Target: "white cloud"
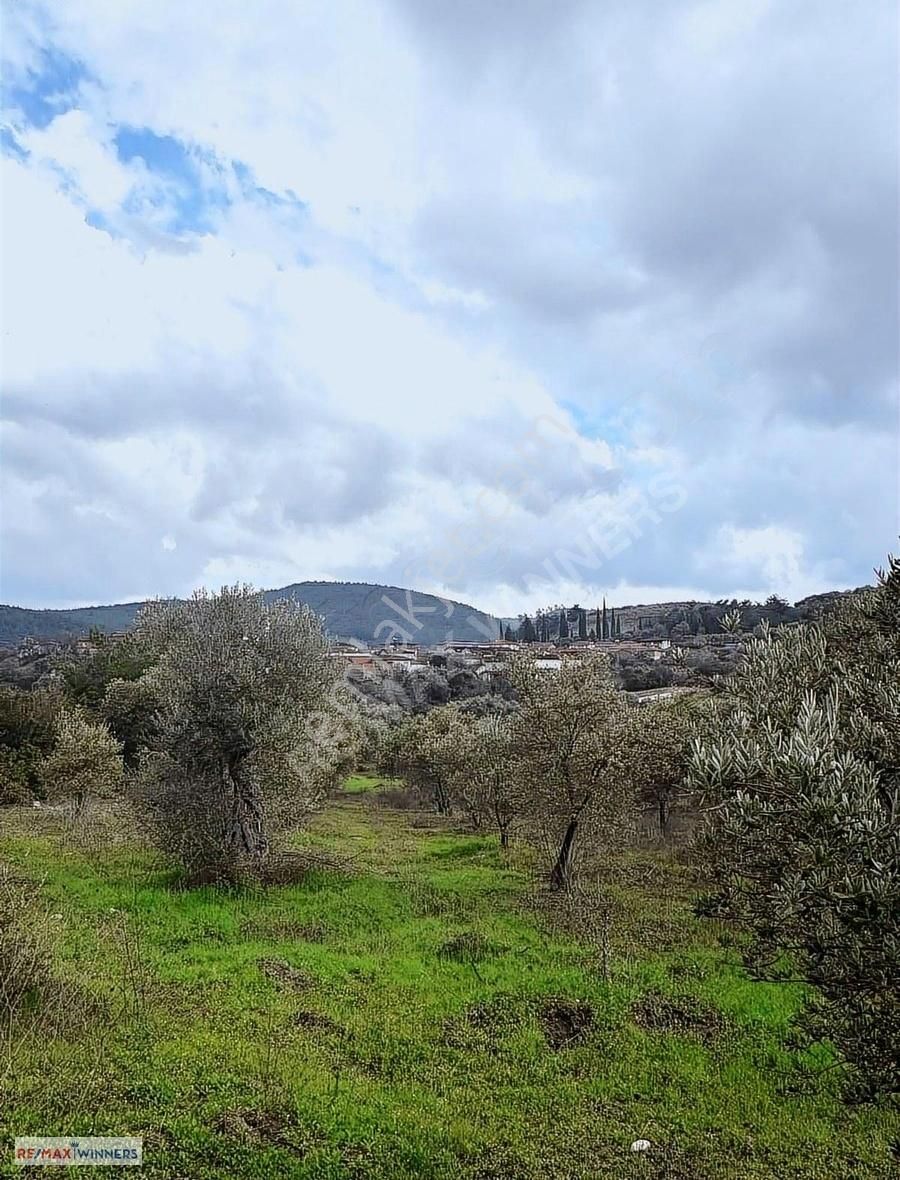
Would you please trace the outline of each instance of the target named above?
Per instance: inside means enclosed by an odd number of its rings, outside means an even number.
[[[805,568],[803,538],[797,531],[773,525],[753,528],[742,528],[726,525],[718,530],[705,556],[707,562],[723,566],[730,572],[736,586],[752,586],[756,596],[763,596],[776,591],[794,600],[814,592],[821,584],[821,577],[810,577]]]
[[[204,5],[138,0],[125,11],[105,0],[71,0],[66,5],[22,4],[4,48],[14,79],[32,85],[47,47],[84,65],[76,106],[37,128],[17,110],[10,119],[24,158],[4,160],[3,399],[8,516],[4,560],[15,597],[120,596],[126,586],[167,593],[237,576],[269,584],[309,576],[383,577],[521,607],[555,547],[615,514],[656,471],[674,471],[685,488],[686,506],[583,581],[560,578],[545,597],[594,597],[603,587],[651,597],[730,593],[736,584],[792,594],[863,579],[896,533],[892,401],[895,364],[894,116],[884,114],[886,4],[864,28],[849,25],[840,6],[716,5],[590,5],[456,6],[355,2],[332,5],[222,2],[213,20]],[[175,137],[191,148],[206,191],[116,154],[114,134],[123,124]],[[528,458],[529,479],[510,483],[518,438],[544,416],[568,432]],[[450,577],[440,565],[462,538],[485,538],[484,508],[504,509],[505,536],[485,546],[467,544]],[[203,232],[167,229],[186,196],[204,208]],[[75,577],[64,561],[79,541],[101,556]],[[29,554],[57,546],[58,557],[38,579]]]
[[[57,116],[44,130],[27,129],[19,134],[20,145],[32,155],[34,165],[56,171],[73,186],[88,207],[105,211],[117,211],[141,181],[135,170],[121,164],[109,142],[107,129],[95,127],[86,112],[73,109]]]

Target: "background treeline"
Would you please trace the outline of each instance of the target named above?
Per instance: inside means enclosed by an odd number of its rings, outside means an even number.
[[[722,598],[714,602],[693,602],[620,607],[607,606],[605,600],[600,606],[588,608],[578,605],[552,604],[507,623],[504,632],[506,640],[522,642],[564,643],[577,640],[607,640],[633,637],[674,640],[733,632],[752,632],[764,623],[771,627],[814,621],[835,607],[849,594],[859,594],[861,590],[849,592],[833,592],[807,597],[793,604],[773,593],[763,602]]]

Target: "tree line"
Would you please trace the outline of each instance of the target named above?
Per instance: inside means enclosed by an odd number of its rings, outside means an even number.
[[[546,643],[575,640],[608,640],[637,635],[647,638],[672,639],[727,633],[752,632],[763,624],[773,627],[813,621],[841,601],[843,594],[819,595],[792,605],[785,599],[773,593],[763,602],[722,598],[715,603],[695,602],[674,605],[665,611],[649,606],[645,615],[638,614],[636,622],[632,616],[635,608],[628,608],[629,614],[623,634],[623,608],[608,607],[604,597],[601,606],[589,609],[576,604],[569,606],[557,604],[540,609],[532,615],[523,614],[516,625],[507,625],[503,634],[506,640],[525,643]]]

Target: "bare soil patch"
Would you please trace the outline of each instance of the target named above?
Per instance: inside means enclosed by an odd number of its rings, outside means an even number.
[[[284,960],[272,958],[258,959],[257,965],[264,976],[284,988],[289,988],[296,991],[306,991],[314,985],[314,979],[307,973],[291,965]]]
[[[326,1015],[309,1010],[298,1010],[292,1017],[292,1021],[295,1026],[307,1032],[319,1032],[331,1034],[336,1034],[344,1033],[342,1027]]]
[[[724,1033],[727,1027],[727,1021],[723,1014],[713,1006],[691,996],[667,996],[657,992],[648,992],[632,1005],[632,1018],[638,1026],[646,1031],[670,1033],[693,1036],[706,1043],[711,1043]]]
[[[555,998],[543,1000],[538,1011],[539,1023],[549,1046],[555,1052],[577,1044],[585,1040],[594,1022],[594,1012],[590,1006],[581,1002]]]
[[[299,1157],[305,1157],[317,1144],[320,1137],[309,1130],[296,1125],[290,1114],[267,1109],[235,1108],[222,1112],[213,1123],[213,1129],[222,1136],[246,1144],[263,1144],[282,1148]]]

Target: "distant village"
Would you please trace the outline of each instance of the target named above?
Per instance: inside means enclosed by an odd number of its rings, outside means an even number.
[[[500,640],[487,643],[453,642],[430,646],[398,644],[377,648],[366,648],[350,643],[338,643],[331,650],[330,655],[346,667],[360,669],[375,675],[386,668],[404,668],[412,674],[439,667],[464,668],[487,682],[499,674],[505,661],[517,654],[527,652],[539,669],[550,672],[558,671],[565,661],[578,660],[600,653],[615,657],[629,654],[643,661],[659,662],[678,655],[670,640],[635,640],[575,641],[562,646],[556,642],[528,644]],[[643,688],[634,694],[640,701],[672,698],[681,693],[695,691],[697,686],[673,685]],[[720,637],[727,640],[716,645],[724,651],[737,653],[741,642],[730,637]]]
[[[441,643],[424,645],[396,639],[387,645],[353,640],[336,643],[331,654],[359,667],[371,667],[377,663],[404,664],[412,668],[434,666],[434,657],[453,656],[457,663],[490,670],[491,666],[515,653],[526,651],[547,669],[559,668],[563,660],[600,652],[619,657],[627,652],[645,659],[660,660],[676,648],[700,648],[709,646],[736,651],[741,641],[741,613],[739,607],[732,615],[730,629],[722,626],[721,617],[705,620],[697,611],[697,603],[671,603],[609,609],[605,603],[591,612],[578,606],[553,608],[513,621],[496,620],[494,636],[486,636],[484,642],[448,639]],[[711,622],[716,629],[709,632],[705,624]]]
[[[352,678],[436,672],[465,673],[473,691],[490,692],[505,660],[526,651],[540,669],[552,674],[567,662],[602,653],[609,658],[618,683],[636,703],[673,699],[681,693],[694,691],[733,670],[744,641],[763,621],[774,626],[794,625],[841,596],[834,593],[791,605],[774,595],[762,603],[724,599],[717,602],[673,602],[608,608],[605,600],[595,608],[555,605],[515,619],[492,619],[493,628],[478,623],[484,639],[455,639],[449,629],[446,640],[436,643],[416,643],[401,635],[390,635],[389,640],[334,638],[329,653]],[[25,687],[51,675],[60,658],[88,658],[103,644],[124,637],[125,631],[61,639],[28,639],[0,651],[0,680]]]

